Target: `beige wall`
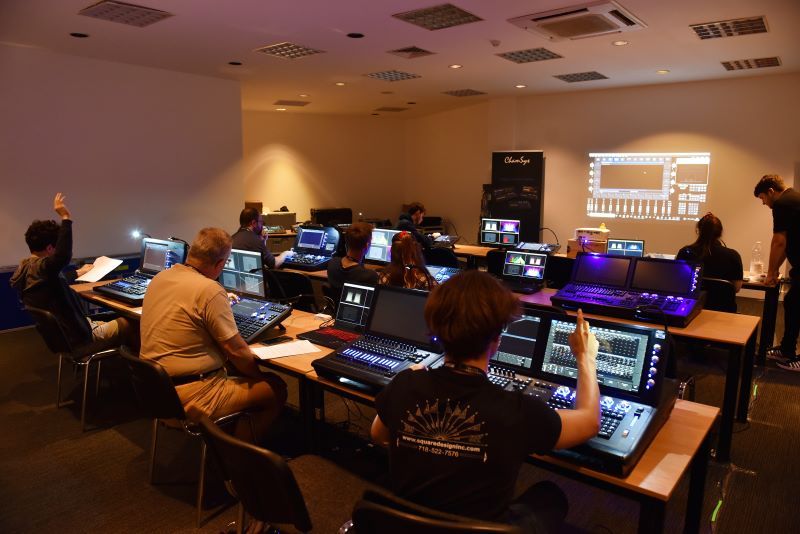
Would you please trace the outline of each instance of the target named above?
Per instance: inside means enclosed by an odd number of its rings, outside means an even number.
[[[298,221],[308,220],[310,208],[350,207],[356,219],[361,212],[365,218],[396,218],[402,204],[410,199],[404,195],[405,185],[403,181],[405,158],[403,130],[403,120],[384,120],[371,116],[359,117],[243,111],[243,124],[245,200],[261,201],[266,209],[275,210],[284,205],[296,212]]]
[[[599,222],[584,215],[589,152],[634,151],[667,152],[709,151],[712,155],[709,208],[723,220],[727,245],[740,250],[747,265],[752,245],[757,239],[768,243],[771,234],[770,213],[752,195],[753,184],[764,173],[779,173],[791,183],[800,165],[800,74],[666,85],[493,100],[488,103],[411,121],[407,126],[407,188],[425,192],[419,198],[431,206],[430,214],[440,214],[452,219],[460,232],[472,242],[476,239],[480,184],[490,182],[490,153],[494,150],[544,150],[546,159],[544,224],[554,228],[564,244],[578,226],[596,226]],[[614,236],[645,238],[649,251],[673,252],[693,239],[693,223],[629,222],[608,221]]]
[[[137,251],[139,246],[128,237],[129,230],[137,225],[155,237],[177,236],[190,241],[200,227],[217,224],[234,231],[243,197],[243,183],[238,164],[241,158],[241,119],[239,86],[236,82],[70,56],[39,49],[0,45],[0,229],[0,265],[14,265],[28,252],[22,235],[33,218],[53,218],[52,199],[57,190],[66,193],[76,229],[74,252],[76,257]]]

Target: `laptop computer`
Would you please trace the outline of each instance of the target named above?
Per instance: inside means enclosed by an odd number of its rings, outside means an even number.
[[[451,267],[431,265],[427,265],[426,268],[431,276],[439,283],[443,283],[451,277],[459,273],[462,270],[456,267]]]
[[[262,256],[259,252],[232,249],[229,257],[218,280],[227,291],[236,294],[240,300],[230,306],[239,332],[247,343],[251,343],[257,340],[271,328],[278,325],[291,314],[291,307],[280,303],[264,300],[265,290]]]
[[[503,281],[508,288],[515,292],[526,294],[531,294],[540,290],[543,284],[546,262],[549,255],[542,253],[533,253],[517,251],[508,251],[505,256],[502,274]]]
[[[153,277],[160,272],[169,268],[175,264],[184,263],[188,250],[186,243],[182,241],[157,239],[153,238],[143,238],[141,244],[140,262],[139,267],[134,274],[95,288],[96,291],[116,300],[137,306],[141,305],[148,286]]]
[[[332,326],[324,326],[318,329],[297,335],[298,339],[304,339],[316,344],[331,348],[337,349],[357,339],[364,330],[370,310],[375,289],[374,287],[349,283],[344,283],[336,317]]]
[[[612,239],[608,239],[607,246],[607,254],[612,255],[639,257],[644,257],[644,240]]]

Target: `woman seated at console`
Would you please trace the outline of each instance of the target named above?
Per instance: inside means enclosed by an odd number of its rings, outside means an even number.
[[[460,273],[434,289],[427,299],[424,316],[428,328],[441,342],[445,350],[444,365],[434,370],[410,369],[399,373],[376,398],[376,415],[371,430],[373,441],[389,447],[391,487],[400,497],[445,512],[486,520],[513,523],[526,532],[546,533],[557,532],[567,512],[568,503],[564,494],[552,481],[538,482],[514,500],[515,483],[521,466],[529,454],[575,446],[597,435],[600,417],[599,390],[596,375],[597,340],[579,310],[576,329],[569,337],[569,344],[577,362],[577,390],[575,410],[552,410],[540,399],[517,390],[507,391],[491,383],[487,376],[489,360],[498,349],[504,326],[516,318],[519,308],[518,299],[496,279],[484,272],[472,270]]]
[[[703,263],[703,277],[723,279],[732,282],[736,293],[740,292],[743,282],[743,266],[741,256],[736,250],[726,247],[722,239],[723,227],[719,218],[710,212],[700,219],[696,225],[697,238],[695,242],[682,248],[677,254],[676,259],[694,261]],[[735,295],[721,295],[710,295],[706,307],[728,311],[736,311]]]
[[[405,231],[401,231],[393,236],[392,240],[390,264],[379,273],[378,280],[379,284],[422,290],[431,290],[437,283],[427,270],[421,246],[412,233]]]

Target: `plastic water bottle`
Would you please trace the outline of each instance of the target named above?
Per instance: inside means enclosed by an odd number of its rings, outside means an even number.
[[[764,272],[764,267],[762,258],[761,247],[761,242],[757,241],[752,249],[750,267],[749,271],[751,276],[761,276]]]

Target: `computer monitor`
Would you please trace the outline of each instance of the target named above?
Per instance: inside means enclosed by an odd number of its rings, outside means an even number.
[[[264,226],[279,226],[288,229],[292,227],[296,222],[296,212],[287,212],[280,211],[276,212],[269,212],[264,215]]]
[[[375,290],[375,287],[358,284],[344,283],[339,304],[337,310],[336,320],[337,324],[343,323],[354,329],[362,329],[366,326]]]
[[[670,260],[651,258],[639,258],[636,262],[631,281],[631,289],[642,291],[647,291],[685,297],[696,298],[700,291],[700,285],[702,273],[702,264],[698,263],[679,260]]]
[[[505,257],[504,264],[502,273],[504,278],[509,278],[523,281],[527,280],[536,282],[544,279],[545,267],[547,260],[547,254],[532,253],[515,251],[507,251]]]
[[[422,347],[433,348],[435,344],[430,335],[424,317],[424,309],[429,292],[386,286],[378,286],[375,293],[367,330],[369,334],[404,342],[409,342]]]
[[[243,296],[249,296],[259,298],[264,298],[266,294],[264,285],[263,262],[260,252],[256,252],[237,249],[232,249],[227,261],[218,280],[227,291]]]
[[[351,208],[320,208],[318,209],[310,209],[311,222],[325,226],[332,226],[338,224],[348,224],[352,223],[352,212]]]
[[[612,255],[638,257],[644,257],[644,240],[609,239],[607,243],[607,254]]]
[[[182,241],[166,240],[151,238],[142,238],[139,270],[144,273],[154,275],[169,268],[175,264],[184,263],[188,251],[186,243]]]
[[[500,335],[500,343],[496,352],[490,359],[490,364],[498,365],[502,367],[510,368],[517,372],[527,375],[531,374],[534,358],[536,351],[537,338],[539,334],[542,322],[541,318],[537,312],[525,310],[520,318],[508,324]]]
[[[481,218],[480,233],[479,240],[481,245],[503,247],[515,247],[520,241],[520,220],[491,218]]]
[[[581,252],[577,255],[573,268],[571,282],[580,283],[621,287],[625,287],[628,279],[628,274],[634,259],[630,257],[585,253]]]
[[[389,263],[391,259],[391,251],[392,239],[400,230],[378,229],[372,229],[371,245],[366,254],[365,259],[380,263]]]
[[[336,251],[340,236],[339,232],[335,227],[313,228],[301,226],[297,230],[297,234],[293,248],[295,252],[325,256],[330,256]]]

